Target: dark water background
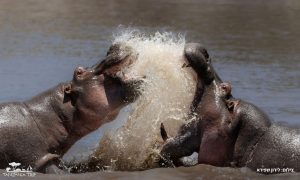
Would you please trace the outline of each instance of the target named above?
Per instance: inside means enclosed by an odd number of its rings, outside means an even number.
[[[300,126],[300,0],[253,0],[249,1],[233,0],[168,0],[164,1],[158,0],[79,0],[75,1],[71,0],[0,0],[0,102],[20,100],[25,100],[63,81],[71,80],[74,68],[79,65],[89,66],[95,63],[104,56],[112,40],[112,33],[121,25],[135,27],[147,31],[172,31],[186,34],[187,42],[200,42],[206,46],[213,59],[214,64],[222,79],[232,83],[234,95],[248,101],[252,102],[263,109],[275,121],[279,121],[293,125]]]

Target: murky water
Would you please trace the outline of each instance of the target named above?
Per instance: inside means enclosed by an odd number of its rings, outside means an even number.
[[[148,32],[165,31],[179,32],[185,34],[187,42],[200,42],[206,45],[213,59],[213,63],[223,80],[231,82],[235,96],[240,97],[257,105],[267,112],[274,121],[281,121],[293,125],[300,125],[300,69],[300,1],[294,0],[283,1],[279,0],[261,1],[218,0],[212,2],[208,0],[167,0],[162,2],[157,0],[120,0],[102,1],[92,0],[88,1],[54,0],[49,1],[43,0],[0,0],[0,102],[6,101],[25,100],[55,85],[59,82],[71,79],[74,68],[78,65],[90,66],[103,57],[107,49],[113,40],[112,34],[119,25],[132,26]],[[85,137],[72,151],[76,153],[93,149],[100,136],[98,132]],[[165,175],[172,176],[172,172],[166,171]],[[125,115],[130,110],[124,110]]]
[[[114,180],[116,179],[133,180],[137,180],[141,179],[146,180],[160,179],[167,180],[204,180],[208,179],[225,180],[229,179],[240,180],[245,180],[251,179],[260,180],[264,179],[277,180],[285,179],[292,180],[299,180],[299,174],[292,174],[268,175],[268,176],[255,173],[250,170],[246,168],[237,169],[231,168],[224,168],[214,167],[207,165],[197,165],[197,166],[185,168],[185,167],[176,168],[176,170],[172,168],[158,168],[145,171],[121,172],[108,172],[110,171],[103,172],[76,174],[63,175],[43,174],[37,173],[35,177],[25,177],[27,179],[34,179],[53,180],[57,179],[64,180],[100,179],[110,179]],[[19,177],[5,177],[8,179],[24,179],[24,177],[21,178]],[[0,173],[4,172],[0,170]]]

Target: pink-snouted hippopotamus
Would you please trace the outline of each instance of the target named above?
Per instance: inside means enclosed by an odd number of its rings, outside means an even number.
[[[78,67],[74,72],[73,81],[62,83],[25,102],[16,102],[2,103],[0,106],[0,169],[9,167],[9,163],[15,162],[20,163],[22,168],[32,167],[34,171],[41,172],[51,172],[59,170],[56,166],[61,156],[78,140],[84,136],[100,127],[101,125],[114,119],[122,107],[135,100],[138,95],[138,87],[141,82],[139,79],[131,79],[123,74],[121,70],[137,59],[137,55],[131,48],[118,44],[111,47],[105,59],[91,68]]]
[[[177,136],[169,138],[162,123],[161,128],[161,134],[165,142],[160,153],[163,158],[160,159],[162,165],[169,165],[170,161],[176,165],[183,165],[179,158],[190,155],[194,152],[198,152],[198,163],[219,166],[248,167],[255,171],[263,173],[278,173],[285,172],[300,171],[300,130],[280,126],[273,123],[265,113],[253,104],[234,98],[231,93],[231,85],[222,81],[213,68],[208,54],[205,48],[199,44],[191,43],[186,45],[185,50],[185,56],[189,65],[193,68],[198,76],[198,84],[194,100],[191,106],[190,118],[194,118],[190,122],[182,126]]]

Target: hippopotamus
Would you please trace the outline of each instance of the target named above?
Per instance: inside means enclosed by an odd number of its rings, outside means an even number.
[[[238,99],[233,98],[226,101],[227,106],[229,107],[233,117],[232,121],[237,125],[234,130],[238,131],[235,136],[235,145],[234,147],[232,161],[234,166],[241,167],[245,166],[260,173],[275,173],[298,172],[300,171],[300,129],[285,126],[272,122],[268,116],[259,108],[251,103]]]
[[[14,102],[2,103],[0,106],[0,169],[9,167],[9,163],[14,162],[20,163],[22,167],[26,168],[30,166],[37,172],[59,172],[57,166],[59,162],[59,158],[78,140],[89,133],[95,130],[105,123],[114,119],[122,107],[135,100],[138,95],[138,85],[142,80],[127,77],[122,72],[122,68],[129,65],[136,60],[137,56],[133,50],[120,44],[116,44],[111,47],[104,60],[90,68],[79,67],[75,69],[72,81],[60,83],[55,87],[44,92],[29,100],[22,102]]]
[[[180,159],[185,156],[190,156],[193,152],[198,152],[198,164],[207,164],[215,166],[246,167],[261,173],[275,173],[296,171],[300,171],[300,130],[281,126],[273,123],[267,115],[256,106],[248,102],[233,97],[231,91],[232,88],[230,83],[223,82],[214,69],[206,49],[201,44],[195,43],[190,43],[185,46],[185,55],[188,65],[194,69],[198,76],[197,88],[194,100],[191,106],[190,121],[181,127],[177,135],[173,138],[169,138],[163,124],[161,124],[161,135],[165,142],[160,152],[161,157],[160,162],[163,166],[170,165],[169,160],[176,166],[184,165]],[[289,168],[288,170],[283,168]]]

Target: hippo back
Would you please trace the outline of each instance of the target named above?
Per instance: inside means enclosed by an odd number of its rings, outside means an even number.
[[[43,143],[37,126],[32,120],[28,118],[29,113],[26,107],[23,103],[6,103],[0,105],[0,140],[1,144],[0,149],[0,168],[2,169],[8,167],[8,163],[17,162],[23,164],[30,164],[34,163],[36,159],[40,156],[38,149],[42,149]]]
[[[293,168],[294,171],[300,171],[300,129],[295,129],[287,127],[280,126],[275,124],[273,124],[265,134],[259,141],[253,149],[254,149],[253,153],[248,158],[248,162],[245,164],[252,169],[257,170],[257,168]]]

